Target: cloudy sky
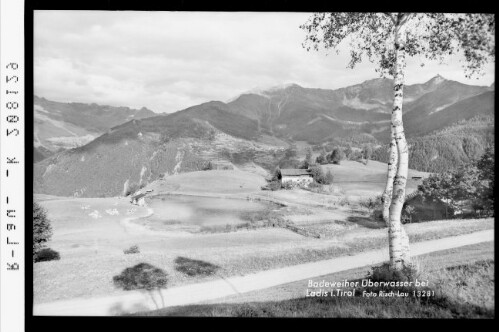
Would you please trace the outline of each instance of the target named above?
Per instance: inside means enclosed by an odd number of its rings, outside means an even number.
[[[144,106],[156,112],[172,112],[211,100],[225,101],[245,91],[288,83],[296,83],[305,87],[335,89],[378,77],[372,64],[366,62],[353,69],[347,69],[348,52],[332,53],[326,56],[325,52],[308,52],[301,47],[305,34],[299,27],[311,13],[238,13],[162,12],[36,11],[34,25],[34,64],[35,94],[56,101],[93,103],[139,108]],[[470,80],[465,78],[458,57],[451,57],[443,64],[429,63],[421,69],[416,59],[408,62],[406,80],[408,84],[425,82],[438,73],[448,79],[476,85],[489,85],[494,82],[494,64],[489,65],[484,76]]]

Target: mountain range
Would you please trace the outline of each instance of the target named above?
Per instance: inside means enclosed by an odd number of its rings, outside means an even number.
[[[227,102],[213,101],[194,106],[171,114],[156,114],[146,109],[136,110],[79,104],[62,104],[35,97],[35,144],[48,148],[70,147],[69,143],[57,145],[58,137],[72,137],[61,133],[47,135],[54,127],[76,133],[73,137],[98,136],[84,144],[59,152],[35,164],[35,192],[67,196],[106,196],[122,194],[130,183],[140,184],[156,180],[159,176],[202,169],[208,161],[223,161],[242,167],[250,162],[269,168],[290,143],[301,141],[317,146],[344,137],[367,136],[383,145],[389,138],[390,120],[393,97],[393,83],[391,79],[379,78],[336,90],[306,88],[293,84],[266,89],[254,90],[242,94]],[[494,86],[473,86],[446,79],[438,75],[427,82],[404,86],[404,124],[408,138],[424,137],[460,121],[467,121],[478,116],[494,116]],[[42,123],[46,128],[37,124],[36,104],[45,109],[37,112],[50,119]],[[53,121],[59,121],[60,126],[54,125]],[[80,132],[70,126],[81,128]]]
[[[67,103],[57,102],[34,96],[34,158],[35,162],[41,160],[55,152],[81,146],[91,141],[113,127],[123,123],[132,119],[140,119],[156,115],[157,114],[145,107],[139,110],[126,107],[120,107],[104,106],[95,104],[73,103]]]

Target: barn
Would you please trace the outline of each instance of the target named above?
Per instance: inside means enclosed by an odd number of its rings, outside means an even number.
[[[312,182],[313,182],[313,177],[309,170],[303,169],[281,169],[280,174],[280,179],[282,184],[290,183],[292,185],[306,185]]]
[[[404,206],[409,205],[413,207],[414,211],[412,214],[412,222],[428,221],[435,220],[441,220],[450,218],[454,216],[455,212],[452,208],[442,201],[438,199],[429,197],[425,198],[419,195],[413,194],[415,195],[410,195],[404,204]]]
[[[131,197],[130,202],[133,204],[141,206],[145,206],[145,199],[146,193],[143,193],[139,191],[132,196]]]

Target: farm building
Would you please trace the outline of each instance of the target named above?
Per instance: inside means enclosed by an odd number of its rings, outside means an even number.
[[[438,220],[447,219],[453,216],[455,212],[452,208],[440,200],[435,198],[428,197],[424,199],[422,196],[416,195],[411,195],[406,201],[404,205],[410,205],[415,209],[412,215],[412,222],[428,221],[433,220]]]
[[[282,169],[281,168],[279,180],[280,179],[282,184],[288,183],[288,182],[292,184],[293,185],[305,185],[310,183],[313,182],[313,177],[309,170],[301,169]]]
[[[145,206],[145,199],[146,193],[143,193],[139,191],[131,196],[130,201],[133,204],[141,206]]]

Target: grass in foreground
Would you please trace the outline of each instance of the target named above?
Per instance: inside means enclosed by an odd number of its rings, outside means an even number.
[[[455,266],[436,271],[432,274],[430,287],[435,291],[435,297],[419,298],[415,297],[399,298],[370,298],[362,297],[362,290],[354,297],[321,297],[313,298],[307,297],[282,301],[256,302],[248,303],[195,305],[162,309],[136,315],[157,316],[206,316],[229,317],[324,317],[347,318],[494,318],[494,260],[486,260],[464,265]]]

